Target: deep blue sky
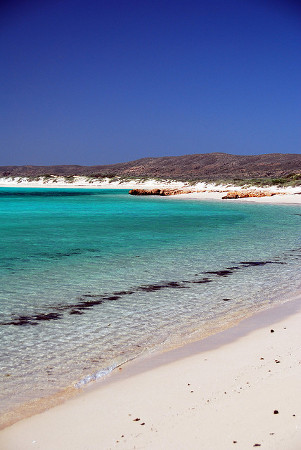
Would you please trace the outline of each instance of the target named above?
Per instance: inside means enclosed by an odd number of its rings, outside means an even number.
[[[300,153],[301,71],[301,10],[297,2],[276,0],[223,0],[117,1],[65,0],[21,1],[11,0],[1,5],[0,13],[0,103],[1,113],[0,136],[0,165],[19,164],[103,164],[125,161],[147,156],[177,155],[194,153],[223,152],[238,154],[253,154],[277,152]]]

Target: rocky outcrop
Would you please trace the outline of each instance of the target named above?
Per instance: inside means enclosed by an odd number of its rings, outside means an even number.
[[[166,196],[191,193],[196,191],[185,189],[142,189],[136,188],[138,189],[133,189],[129,191],[130,196],[131,195],[149,195]]]
[[[263,191],[231,191],[226,194],[226,195],[221,198],[224,199],[236,199],[240,198],[257,197],[270,197],[276,195],[276,193],[269,192]]]
[[[200,191],[188,189],[172,189],[167,188],[145,189],[137,188],[129,191],[129,195],[147,195],[168,196],[182,194],[202,192],[210,193],[215,192],[221,193],[223,191],[217,190],[202,190]],[[238,191],[230,191],[225,194],[221,199],[233,199],[253,197],[271,197],[277,194],[272,192],[267,191],[251,190],[240,190]]]

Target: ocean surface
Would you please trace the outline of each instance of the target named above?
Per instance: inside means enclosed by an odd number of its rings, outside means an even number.
[[[172,347],[212,333],[255,311],[286,300],[301,289],[301,207],[296,206],[211,201],[198,201],[159,197],[135,197],[122,190],[0,188],[0,345],[1,387],[0,406],[2,414],[27,402],[52,395],[70,385],[80,386],[102,376],[127,361],[150,352]]]

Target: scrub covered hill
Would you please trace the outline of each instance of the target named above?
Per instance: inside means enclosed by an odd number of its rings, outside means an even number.
[[[108,165],[97,165],[91,166],[69,165],[35,166],[30,165],[16,166],[0,166],[0,176],[20,176],[33,177],[49,175],[66,176],[80,175],[98,177],[148,177],[187,180],[219,180],[277,178],[299,179],[301,175],[301,154],[281,154],[277,153],[257,155],[233,155],[225,153],[205,153],[179,156],[159,157],[149,157],[127,162]]]

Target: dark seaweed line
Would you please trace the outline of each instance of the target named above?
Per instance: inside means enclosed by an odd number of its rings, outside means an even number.
[[[0,322],[0,325],[27,326],[31,325],[35,326],[44,321],[55,321],[63,318],[65,312],[69,312],[70,315],[82,315],[86,311],[107,301],[115,301],[124,296],[131,295],[138,292],[154,292],[169,288],[174,289],[188,289],[190,284],[203,284],[213,282],[213,277],[227,277],[239,270],[250,267],[258,267],[270,264],[287,264],[282,261],[269,261],[242,261],[236,265],[227,268],[223,270],[211,271],[202,272],[203,277],[198,279],[190,280],[164,282],[160,284],[149,284],[139,286],[130,290],[118,291],[114,292],[110,295],[105,294],[101,295],[86,294],[81,296],[78,302],[71,304],[59,304],[49,308],[55,312],[39,313],[32,315],[22,315],[12,314],[10,320],[4,322]]]
[[[0,197],[21,197],[19,198],[26,197],[69,197],[88,196],[95,195],[99,194],[97,192],[85,191],[81,192],[77,191],[60,191],[56,190],[55,192],[46,190],[44,191],[17,191],[19,192],[13,191],[3,191],[1,188],[0,193]],[[22,189],[21,185],[18,189]]]

